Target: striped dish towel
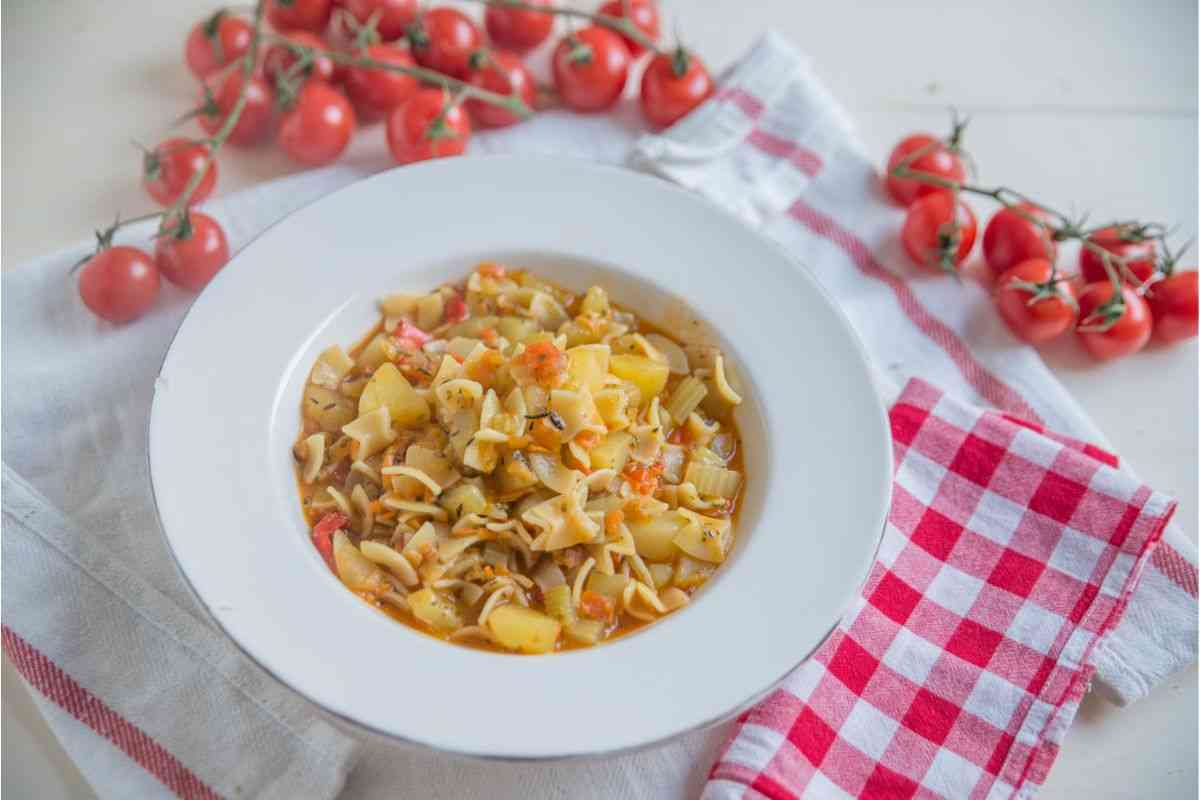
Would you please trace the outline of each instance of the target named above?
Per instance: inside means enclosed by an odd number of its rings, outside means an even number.
[[[716,98],[661,135],[642,137],[634,147],[633,163],[703,194],[769,235],[809,268],[846,313],[874,359],[881,389],[890,403],[909,378],[922,378],[967,403],[993,408],[1111,450],[1104,437],[1031,348],[1016,340],[992,308],[988,289],[972,281],[932,275],[911,265],[896,237],[904,214],[885,198],[876,164],[864,154],[845,112],[812,73],[805,58],[785,40],[768,33],[722,81]],[[1122,705],[1144,696],[1156,683],[1197,658],[1197,547],[1176,525],[1168,527],[1132,600],[1124,621],[1095,650],[1098,687]],[[780,298],[779,313],[786,313],[786,298]]]
[[[1039,426],[960,403],[921,381],[912,381],[890,411],[896,466],[893,502],[877,561],[854,609],[816,653],[767,698],[739,719],[731,740],[713,768],[703,796],[708,800],[756,797],[974,798],[1031,796],[1044,780],[1095,670],[1093,654],[1118,623],[1138,579],[1175,508],[1175,501],[1153,492],[1117,468],[1116,459],[1103,451],[1042,431]]]

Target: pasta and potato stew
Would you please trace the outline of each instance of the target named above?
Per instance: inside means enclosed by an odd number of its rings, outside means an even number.
[[[601,642],[679,609],[727,557],[734,541],[733,520],[743,479],[733,408],[742,401],[722,354],[716,348],[680,344],[614,306],[598,285],[579,298],[526,272],[484,262],[462,283],[421,295],[390,295],[380,302],[382,321],[349,355],[336,345],[322,352],[312,369],[303,396],[303,430],[294,448],[305,514],[314,545],[349,590],[392,616],[449,641],[504,651],[542,653]]]

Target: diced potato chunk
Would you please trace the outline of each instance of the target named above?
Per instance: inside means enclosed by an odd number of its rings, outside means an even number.
[[[531,336],[538,332],[538,327],[535,321],[524,318],[512,316],[506,316],[499,319],[495,327],[499,335],[511,342],[516,343],[525,341]]]
[[[604,623],[598,620],[584,619],[577,619],[565,629],[567,637],[576,642],[583,644],[592,645],[597,643],[604,637]]]
[[[303,402],[304,415],[317,424],[325,431],[334,433],[357,417],[353,401],[338,392],[325,387],[310,384],[306,386]]]
[[[462,483],[442,494],[439,504],[449,512],[455,520],[468,514],[483,514],[487,507],[487,502],[482,491],[478,486],[468,483]]]
[[[604,289],[598,286],[592,286],[587,291],[581,304],[580,311],[581,314],[591,314],[604,315],[609,313],[610,305],[608,296]]]
[[[613,374],[634,384],[639,389],[643,403],[663,392],[670,373],[668,365],[643,356],[629,354],[613,355],[610,360],[610,369]]]
[[[442,337],[452,339],[456,337],[462,337],[474,339],[480,338],[482,332],[488,328],[496,328],[499,318],[495,316],[481,316],[467,319],[450,327]]]
[[[356,358],[356,364],[361,370],[370,371],[375,369],[381,364],[387,361],[396,354],[396,348],[385,334],[378,334],[366,345]]]
[[[629,579],[621,574],[609,575],[594,571],[589,574],[586,586],[588,590],[604,596],[616,603],[619,602]]]
[[[633,435],[625,431],[617,431],[610,434],[590,451],[590,465],[593,470],[611,468],[618,472],[623,470],[629,456],[629,451],[634,439]]]
[[[567,350],[568,362],[568,375],[572,382],[579,388],[587,388],[593,395],[600,390],[603,385],[604,379],[609,370],[610,348],[606,345],[581,345]]]
[[[558,333],[566,337],[566,343],[568,347],[597,343],[602,339],[602,329],[594,326],[586,326],[575,320],[569,320],[559,328]]]
[[[437,631],[445,633],[452,632],[463,626],[463,622],[457,607],[453,601],[435,590],[427,588],[409,594],[407,599],[415,617]]]
[[[653,581],[655,589],[661,589],[671,584],[674,573],[674,566],[670,564],[662,564],[657,563],[647,565]]]
[[[723,532],[715,529],[702,527],[694,522],[688,522],[678,533],[673,540],[674,544],[681,550],[694,558],[712,563],[719,563],[724,560],[728,536],[727,532]]]
[[[360,416],[384,405],[388,406],[391,422],[404,427],[415,427],[428,421],[430,415],[428,405],[415,391],[393,363],[387,362],[380,365],[364,389],[359,399],[358,411]]]
[[[694,527],[698,533],[701,528],[673,511],[643,520],[628,520],[627,524],[634,539],[636,549],[639,555],[650,561],[672,561],[679,553],[675,541],[687,527]]]
[[[419,328],[426,331],[431,330],[442,322],[444,310],[444,298],[440,293],[435,292],[421,298],[416,304],[416,323]]]
[[[486,624],[498,643],[508,649],[531,654],[545,653],[553,651],[557,643],[562,626],[559,621],[532,609],[517,604],[510,604],[497,607],[488,616]]]
[[[685,556],[681,556],[677,562],[673,580],[674,585],[686,590],[694,589],[707,581],[715,569],[714,565]]]

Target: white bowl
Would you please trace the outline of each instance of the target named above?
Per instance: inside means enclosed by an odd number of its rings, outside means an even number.
[[[157,384],[150,425],[150,471],[163,528],[182,572],[214,619],[261,666],[312,701],[367,728],[431,747],[475,756],[542,759],[614,752],[639,747],[727,718],[767,692],[818,645],[853,599],[873,558],[890,496],[890,432],[862,349],[846,321],[811,276],[780,249],[702,199],[658,179],[580,161],[488,156],[440,161],[389,171],[326,197],[273,226],[239,254],[194,303],[171,346]],[[747,483],[733,555],[689,606],[642,631],[593,648],[545,656],[509,656],[454,646],[417,632],[366,605],[337,582],[309,541],[299,506],[290,447],[299,428],[300,394],[308,369],[321,348],[356,341],[376,320],[375,300],[386,292],[423,290],[462,276],[482,258],[521,264],[575,290],[601,281],[615,300],[661,325],[713,333],[742,377],[747,397],[738,415],[746,456]]]

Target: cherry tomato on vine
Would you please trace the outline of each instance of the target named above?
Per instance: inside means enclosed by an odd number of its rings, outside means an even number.
[[[1013,208],[1003,208],[995,213],[986,226],[983,238],[983,250],[985,259],[995,276],[1023,261],[1033,258],[1045,258],[1053,260],[1057,253],[1057,247],[1047,230],[1024,216],[1021,212],[1052,225],[1053,217],[1032,204],[1022,203]]]
[[[952,271],[964,261],[973,246],[977,231],[977,220],[971,208],[960,200],[956,204],[950,192],[925,195],[910,206],[902,228],[901,236],[903,247],[916,264],[936,269]],[[957,231],[954,223],[957,219]]]
[[[550,35],[554,22],[554,15],[527,9],[490,5],[485,9],[484,18],[485,28],[492,43],[498,47],[520,53],[526,52],[538,46]],[[551,5],[551,0],[529,0],[532,5],[547,6]]]
[[[332,82],[336,73],[336,65],[329,56],[320,54],[329,49],[327,44],[318,36],[307,31],[299,30],[284,35],[286,39],[295,44],[315,49],[318,53],[308,64],[304,71],[303,77]],[[277,42],[268,49],[263,62],[263,70],[268,78],[274,79],[278,76],[287,76],[289,72],[300,59],[300,55],[282,42]]]
[[[227,239],[221,226],[209,215],[196,211],[189,211],[186,224],[160,234],[156,241],[155,252],[155,261],[162,276],[177,286],[194,291],[202,289],[225,264],[229,258]]]
[[[418,64],[456,78],[465,78],[469,69],[469,56],[480,46],[482,39],[479,29],[471,19],[457,9],[446,7],[437,7],[426,12],[408,27],[408,36],[413,54]]]
[[[534,80],[523,62],[515,54],[500,50],[480,50],[472,54],[471,61],[472,66],[468,81],[471,85],[506,96],[514,96],[523,101],[528,108],[532,109],[535,98],[535,87]],[[479,125],[492,128],[508,126],[522,120],[519,116],[508,110],[475,98],[465,100],[466,109]]]
[[[348,70],[345,81],[345,88],[351,100],[362,110],[370,114],[382,114],[400,106],[410,98],[419,88],[418,80],[409,75],[377,68],[353,67]],[[358,54],[376,61],[403,67],[416,66],[407,50],[391,45],[377,44],[368,47]]]
[[[127,246],[111,246],[103,249],[83,264],[79,279],[79,293],[86,306],[97,316],[114,323],[125,323],[142,316],[151,306],[159,290],[160,282],[158,269],[149,254],[140,249]]]
[[[617,34],[601,26],[589,26],[567,35],[557,44],[552,57],[554,84],[560,96],[568,106],[578,111],[597,111],[609,108],[619,99],[626,83],[631,56],[628,49]]]
[[[228,142],[235,145],[246,146],[257,144],[269,136],[275,109],[275,94],[270,84],[261,77],[252,74],[247,84],[245,94],[246,99],[241,112],[228,138]],[[227,75],[213,94],[206,94],[202,101],[201,112],[197,118],[200,125],[210,136],[216,134],[237,102],[244,80],[240,70],[234,70]]]
[[[333,0],[267,0],[266,17],[278,31],[285,33],[302,30],[318,34],[325,30],[330,18],[333,6]]]
[[[1176,272],[1153,284],[1146,296],[1154,318],[1154,333],[1163,343],[1172,343],[1198,336],[1198,295],[1197,272],[1193,271]]]
[[[997,279],[994,297],[997,309],[1015,335],[1029,343],[1038,344],[1059,336],[1071,327],[1076,318],[1076,306],[1073,289],[1068,281],[1059,279],[1052,283],[1053,269],[1050,261],[1042,257],[1024,261],[1006,271]]]
[[[641,82],[640,101],[643,114],[650,123],[659,127],[669,126],[684,116],[713,94],[714,86],[708,71],[699,58],[680,47],[670,53],[661,53],[653,57],[644,71]]]
[[[310,80],[302,89],[293,106],[283,115],[278,134],[278,143],[285,153],[296,162],[310,166],[327,164],[337,159],[349,144],[357,124],[353,108],[345,97],[326,83]]]
[[[1131,287],[1122,285],[1117,305],[1110,304],[1115,295],[1111,281],[1107,280],[1086,285],[1079,295],[1079,316],[1076,328],[1077,336],[1087,351],[1098,360],[1110,360],[1135,353],[1143,348],[1149,340],[1152,330],[1152,316],[1149,306]]]
[[[597,13],[613,17],[630,19],[634,25],[653,41],[657,41],[660,31],[659,13],[656,4],[650,0],[608,0],[597,9]],[[621,38],[634,58],[640,55],[646,50],[640,43],[620,33]],[[628,7],[629,14],[624,13]]]
[[[401,164],[459,155],[465,151],[471,132],[470,120],[461,105],[451,105],[452,98],[443,89],[422,89],[400,108],[391,112],[386,122],[386,139],[393,157]]]
[[[392,41],[404,36],[406,27],[417,18],[419,11],[419,0],[341,0],[341,7],[351,14],[360,25],[366,25],[375,13],[379,14],[375,29],[381,40]]]
[[[1141,284],[1147,282],[1156,271],[1157,249],[1153,239],[1143,237],[1136,227],[1126,226],[1110,226],[1090,235],[1087,240],[1113,254],[1128,260],[1125,264]],[[1079,267],[1085,281],[1092,282],[1107,280],[1108,276],[1104,268],[1102,256],[1083,246],[1079,254]]]
[[[933,193],[947,191],[944,188],[910,178],[899,178],[892,175],[894,169],[918,151],[925,151],[906,165],[911,169],[958,182],[966,181],[967,173],[961,158],[939,138],[928,134],[913,134],[900,141],[893,149],[888,159],[885,187],[894,200],[902,205],[909,205],[920,197]]]
[[[240,58],[249,49],[253,34],[253,27],[248,21],[221,10],[195,25],[188,35],[185,46],[185,62],[193,74],[200,80]]]
[[[163,141],[153,150],[146,153],[143,160],[143,184],[150,196],[161,205],[167,206],[175,202],[183,192],[193,175],[205,168],[210,151],[208,145],[179,137],[174,137]],[[217,179],[217,165],[214,159],[189,199],[189,205],[200,204],[211,194]]]

